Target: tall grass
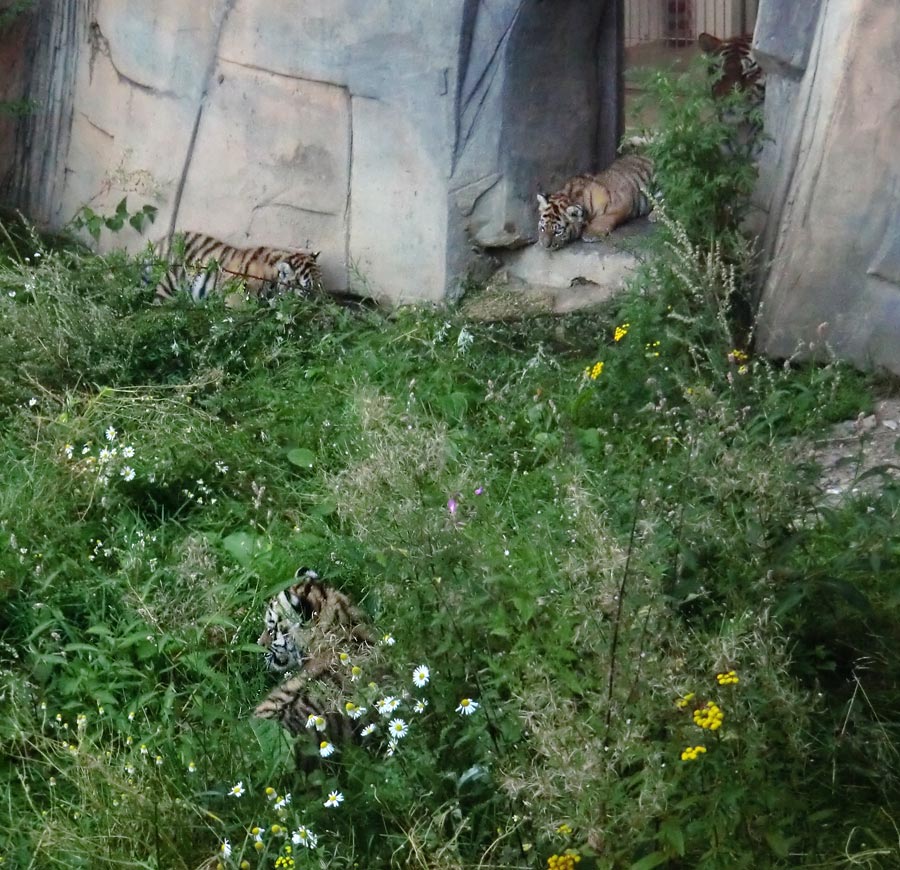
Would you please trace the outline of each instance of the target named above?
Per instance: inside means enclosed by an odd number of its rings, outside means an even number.
[[[738,254],[699,244],[670,221],[663,246],[633,289],[605,311],[501,324],[471,323],[444,312],[353,310],[326,300],[282,300],[273,307],[150,306],[139,263],[46,242],[19,224],[8,224],[0,267],[0,464],[0,598],[2,602],[0,741],[0,854],[8,867],[211,867],[630,868],[893,867],[897,861],[898,611],[895,483],[836,508],[823,508],[801,438],[869,406],[867,379],[836,363],[815,369],[769,364],[734,343],[729,298],[742,283]],[[343,700],[365,707],[377,732],[309,765],[310,743],[250,714],[271,686],[256,644],[265,604],[303,563],[359,601],[384,641]],[[375,708],[389,697],[400,703],[387,717]],[[413,669],[428,666],[428,684],[415,685]]]

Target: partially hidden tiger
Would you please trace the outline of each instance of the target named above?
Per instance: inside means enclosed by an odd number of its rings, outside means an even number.
[[[697,42],[699,48],[717,65],[714,70],[716,77],[712,87],[713,98],[722,99],[735,90],[748,93],[752,101],[756,103],[762,102],[765,90],[765,75],[752,54],[752,35],[746,34],[722,39],[704,31],[699,36]]]
[[[155,289],[155,302],[169,301],[180,292],[187,292],[196,303],[231,286],[243,288],[249,296],[266,300],[287,293],[303,296],[323,288],[318,260],[319,252],[291,250],[261,246],[246,248],[235,247],[203,233],[187,232],[175,236],[170,244],[161,246],[160,255],[170,264]]]
[[[568,180],[558,192],[552,194],[538,193],[537,200],[539,208],[538,239],[541,246],[556,250],[580,238],[589,242],[598,241],[626,222],[649,215],[652,210],[651,192],[653,180],[653,163],[650,158],[639,154],[629,154],[619,157],[601,173],[576,175]]]
[[[350,685],[360,671],[354,669],[371,657],[374,649],[372,633],[363,613],[346,595],[333,586],[323,582],[314,570],[302,566],[296,572],[293,584],[270,599],[265,610],[264,629],[257,642],[265,651],[265,664],[269,671],[287,678],[255,708],[254,716],[276,721],[294,735],[311,728],[314,733],[326,733],[333,740],[345,739],[352,734],[355,717],[350,715],[345,700]]]

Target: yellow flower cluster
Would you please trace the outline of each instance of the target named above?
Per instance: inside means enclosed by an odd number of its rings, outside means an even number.
[[[691,700],[695,697],[695,693],[691,692],[676,700],[675,704],[679,709],[683,709],[687,707]]]
[[[720,707],[710,700],[703,708],[695,710],[693,714],[693,719],[695,724],[704,729],[714,731],[719,729],[723,722],[723,713]]]
[[[694,747],[688,747],[681,752],[681,761],[696,760],[700,754],[703,754],[707,752],[706,748],[701,745]]]
[[[734,349],[728,353],[728,357],[729,361],[736,364],[743,364],[749,359],[748,355],[744,352],[738,349]]]
[[[573,832],[573,828],[566,823],[562,823],[556,828],[556,833],[563,836],[570,836]]]
[[[614,341],[618,342],[624,338],[627,334],[630,327],[630,323],[626,322],[621,325],[616,327],[614,331]]]
[[[659,354],[658,347],[660,346],[661,342],[658,340],[651,343],[646,343],[645,348],[649,357],[659,357],[660,353]]]
[[[567,850],[564,854],[560,855],[554,854],[547,858],[547,866],[548,870],[574,870],[575,865],[581,861],[581,856],[571,850]]]
[[[293,868],[295,865],[295,860],[292,855],[292,847],[290,844],[286,844],[283,849],[284,854],[277,858],[274,865],[275,868]]]
[[[602,373],[604,368],[604,362],[598,360],[591,368],[590,366],[585,368],[584,373],[585,377],[595,381]]]
[[[716,674],[716,678],[719,685],[725,685],[736,684],[739,682],[739,678],[734,670],[729,670],[731,671]]]

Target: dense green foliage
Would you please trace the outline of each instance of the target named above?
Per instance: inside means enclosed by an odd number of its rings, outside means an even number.
[[[0,849],[8,867],[307,867],[536,868],[633,868],[893,867],[897,865],[899,551],[895,533],[900,487],[887,480],[880,491],[825,508],[799,438],[868,407],[867,381],[840,365],[801,369],[748,358],[732,344],[729,300],[736,290],[735,268],[667,222],[662,246],[635,287],[607,311],[492,325],[414,309],[386,313],[290,298],[270,307],[150,306],[140,263],[45,242],[19,225],[7,225],[0,268],[0,463],[5,477],[0,499],[0,743]],[[409,731],[392,752],[378,734],[306,770],[294,758],[306,743],[249,714],[271,685],[256,644],[267,599],[304,563],[354,596],[393,645],[379,648],[384,664],[354,699],[371,707],[380,695],[395,695]],[[302,824],[318,838],[314,851],[290,840]],[[423,663],[431,669],[429,685],[415,688],[411,671]],[[471,716],[459,712],[464,697],[478,703]],[[343,793],[342,805],[324,806],[331,791]]]

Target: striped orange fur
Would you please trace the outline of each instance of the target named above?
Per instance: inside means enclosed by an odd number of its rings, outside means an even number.
[[[266,667],[276,673],[292,672],[288,678],[268,695],[254,710],[255,717],[275,720],[293,734],[307,731],[310,716],[321,717],[330,736],[339,738],[351,733],[351,724],[340,708],[340,700],[349,672],[340,660],[340,652],[352,654],[355,661],[361,659],[373,640],[362,613],[345,594],[320,580],[316,572],[304,567],[297,570],[295,583],[270,600],[265,611],[265,628],[258,642],[266,651]]]
[[[154,301],[163,301],[173,298],[178,292],[187,291],[195,302],[200,302],[232,281],[242,282],[249,294],[261,298],[267,298],[287,292],[303,295],[321,287],[321,275],[317,261],[318,252],[295,251],[261,246],[250,248],[238,248],[200,232],[185,232],[175,240],[168,252],[169,268],[156,287]]]
[[[553,194],[537,194],[539,208],[538,241],[544,248],[557,249],[579,238],[589,241],[595,241],[607,235],[617,227],[635,218],[648,215],[652,209],[648,194],[652,184],[653,164],[649,157],[633,154],[619,157],[607,169],[595,175],[577,175],[567,181],[561,190]]]
[[[699,48],[712,59],[716,59],[721,65],[721,74],[717,78],[712,88],[713,96],[718,99],[724,97],[735,89],[750,92],[753,97],[761,101],[764,95],[765,78],[762,70],[752,56],[752,36],[748,34],[722,39],[706,32],[699,34],[698,41]]]

